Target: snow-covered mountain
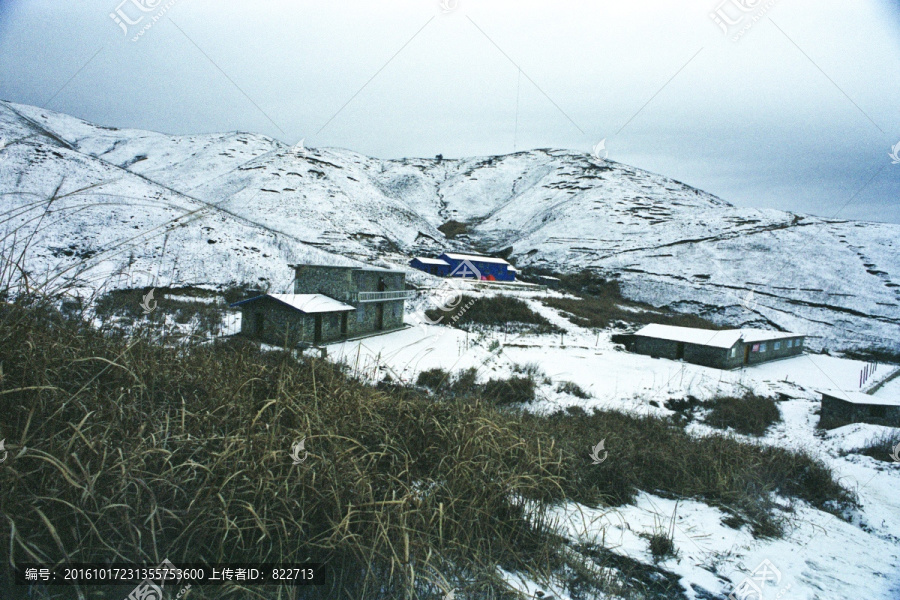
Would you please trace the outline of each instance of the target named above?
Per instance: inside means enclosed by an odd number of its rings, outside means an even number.
[[[817,347],[900,347],[900,226],[818,218],[781,211],[737,208],[716,197],[673,180],[616,162],[566,150],[535,150],[502,156],[437,161],[432,159],[381,160],[338,149],[293,148],[265,136],[243,133],[176,136],[137,130],[112,129],[36,107],[0,102],[0,186],[4,243],[26,248],[26,267],[34,278],[54,273],[78,277],[89,285],[202,284],[254,283],[285,290],[291,275],[285,263],[307,261],[339,264],[360,261],[402,265],[410,253],[437,252],[446,247],[512,248],[518,266],[539,266],[567,272],[590,267],[621,278],[626,296],[699,313],[721,322],[770,326],[807,333]],[[451,219],[469,224],[468,235],[448,241],[437,228]]]

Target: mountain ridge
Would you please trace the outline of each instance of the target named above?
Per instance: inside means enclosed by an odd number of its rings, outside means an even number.
[[[436,254],[446,248],[496,251],[510,247],[518,266],[570,272],[587,268],[618,279],[626,296],[660,306],[692,311],[724,324],[792,329],[811,336],[812,347],[842,349],[876,346],[900,351],[900,246],[900,225],[828,219],[778,210],[741,208],[691,186],[632,166],[565,149],[537,149],[504,155],[440,160],[421,158],[379,160],[346,149],[294,148],[266,136],[244,132],[186,135],[108,128],[38,107],[0,102],[0,134],[8,143],[0,153],[0,189],[4,194],[4,234],[29,234],[40,223],[26,258],[34,272],[57,272],[82,259],[94,278],[115,276],[129,284],[174,283],[215,284],[252,283],[278,290],[289,287],[287,263],[311,260],[333,264],[372,262],[401,266],[414,253]],[[467,224],[467,232],[450,240],[437,228],[451,219]],[[430,277],[410,270],[410,281],[428,284]],[[116,242],[134,233],[144,236],[122,246]],[[153,274],[149,277],[126,276],[128,270]],[[128,256],[102,253],[110,248],[128,252]],[[48,202],[57,185],[60,197]]]

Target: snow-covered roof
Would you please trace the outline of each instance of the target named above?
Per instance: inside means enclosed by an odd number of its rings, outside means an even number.
[[[886,406],[900,406],[900,398],[874,396],[857,391],[846,391],[830,388],[818,390],[820,394],[826,395],[854,404],[862,405],[862,404]]]
[[[288,267],[296,270],[304,267],[315,268],[341,269],[348,270],[369,271],[391,273],[405,273],[405,271],[382,267],[368,266],[327,265],[326,264],[289,264]]]
[[[435,265],[446,266],[450,266],[450,264],[445,261],[441,259],[428,258],[422,257],[415,257],[414,260],[416,260],[423,264]]]
[[[509,265],[508,261],[500,258],[467,254],[451,253],[446,253],[443,255],[451,259],[460,261],[465,260],[472,262],[478,262],[502,264]]]
[[[777,332],[768,330],[752,329],[741,329],[740,331],[743,335],[743,339],[745,342],[752,343],[765,341],[787,339],[791,338],[804,337],[803,334],[800,334],[788,332]]]
[[[507,270],[510,271],[515,272],[519,272],[518,269],[517,269],[511,265],[508,265]]]
[[[348,305],[322,294],[266,294],[232,304],[231,306],[237,306],[267,297],[274,299],[299,311],[309,314],[316,313],[339,312],[357,310],[352,306]]]
[[[634,334],[641,336],[722,348],[731,348],[741,339],[749,343],[800,337],[800,334],[778,332],[765,330],[751,329],[714,330],[674,326],[658,324],[648,324]]]

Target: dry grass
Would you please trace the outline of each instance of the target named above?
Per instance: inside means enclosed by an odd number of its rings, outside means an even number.
[[[740,397],[719,397],[703,404],[711,409],[705,418],[705,423],[713,427],[724,429],[730,428],[739,433],[746,435],[763,436],[769,427],[782,420],[781,414],[776,403],[773,399],[756,395],[751,393],[747,393]]]
[[[426,311],[426,316],[433,320],[441,319],[441,321],[463,329],[471,329],[483,326],[504,329],[511,332],[543,334],[541,333],[558,333],[562,330],[534,311],[522,300],[507,296],[499,296],[480,298],[463,295],[455,307],[448,311],[433,309]]]
[[[3,366],[0,434],[14,456],[23,445],[28,450],[0,470],[0,537],[13,554],[3,561],[133,561],[157,564],[164,557],[176,564],[199,561],[327,562],[335,574],[332,587],[303,589],[306,598],[398,598],[437,591],[442,576],[481,598],[503,597],[505,587],[496,580],[496,565],[545,574],[566,561],[543,516],[548,503],[562,498],[564,457],[550,445],[526,438],[518,422],[477,401],[435,403],[412,394],[387,394],[353,381],[336,365],[316,360],[299,362],[286,353],[260,353],[254,346],[237,342],[175,349],[154,345],[138,335],[128,338],[101,333],[78,321],[63,319],[51,306],[0,306],[0,360]],[[303,465],[294,466],[289,456],[292,444],[303,438],[311,455]],[[229,597],[253,597],[252,592],[235,590]],[[536,500],[527,511],[523,499]]]
[[[881,461],[890,462],[895,462],[894,455],[900,456],[900,431],[887,429],[881,433],[871,438],[861,447],[853,451],[853,453],[866,455]]]
[[[804,455],[742,443],[727,437],[692,438],[669,422],[608,412],[538,416],[503,410],[484,400],[470,372],[459,373],[450,384],[455,393],[436,397],[389,385],[383,391],[357,382],[341,366],[318,360],[300,360],[286,353],[265,353],[241,341],[172,347],[152,343],[138,330],[128,337],[94,329],[78,319],[63,317],[51,304],[23,299],[0,307],[0,439],[6,438],[10,458],[0,471],[0,532],[4,569],[14,562],[174,562],[326,562],[332,574],[331,585],[319,588],[193,588],[191,597],[266,598],[427,598],[456,587],[459,597],[511,598],[495,574],[498,564],[542,579],[566,569],[585,572],[547,521],[548,510],[567,499],[590,505],[629,503],[638,489],[674,496],[702,498],[733,513],[760,533],[778,532],[767,497],[772,490],[819,505],[852,500],[823,465]],[[70,597],[67,588],[10,588],[0,574],[0,596]],[[610,460],[593,466],[587,453],[604,436]],[[309,456],[302,465],[291,464],[290,447],[304,437]],[[123,589],[107,596],[94,587],[85,589],[85,598],[121,598]],[[584,589],[609,590],[608,581],[579,579]]]

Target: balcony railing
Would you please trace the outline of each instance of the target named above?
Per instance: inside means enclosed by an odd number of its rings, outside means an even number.
[[[401,290],[397,291],[367,292],[358,292],[358,302],[362,303],[369,302],[378,302],[398,300],[405,300],[413,298],[415,294],[415,290]]]

